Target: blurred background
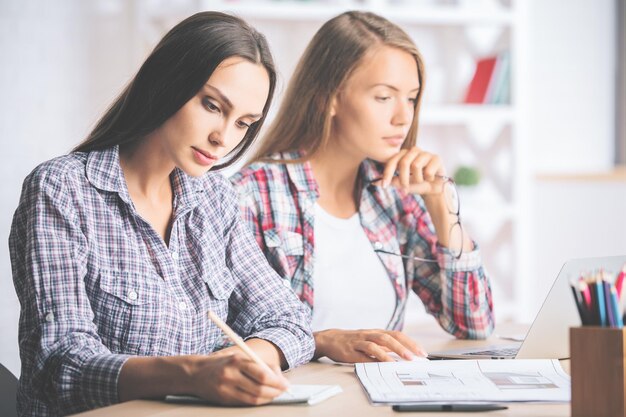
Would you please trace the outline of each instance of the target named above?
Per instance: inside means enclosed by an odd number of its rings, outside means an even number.
[[[425,58],[427,75],[418,141],[421,147],[440,154],[449,172],[461,183],[462,220],[480,246],[492,280],[497,321],[531,322],[564,262],[570,258],[626,254],[626,141],[624,0],[311,0],[307,1],[125,0],[0,0],[0,134],[4,163],[0,164],[0,236],[4,245],[0,255],[0,335],[0,362],[19,376],[17,333],[19,307],[12,281],[7,239],[24,177],[40,162],[65,153],[82,140],[135,72],[162,35],[181,19],[201,10],[222,10],[240,15],[268,37],[281,77],[272,115],[299,56],[321,23],[348,9],[373,10],[400,25],[412,36]],[[428,320],[415,297],[408,321]]]

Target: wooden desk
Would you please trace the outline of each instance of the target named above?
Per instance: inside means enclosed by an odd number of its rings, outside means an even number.
[[[286,373],[287,379],[296,384],[339,384],[344,392],[314,406],[292,405],[235,408],[172,404],[155,401],[132,401],[79,414],[76,416],[91,417],[105,417],[128,416],[140,417],[219,416],[269,416],[273,417],[288,416],[342,416],[348,417],[391,416],[400,417],[405,415],[440,416],[460,413],[397,413],[392,411],[390,407],[370,405],[366,395],[355,374],[352,366],[333,365],[324,363],[311,363]],[[492,336],[488,341],[466,341],[456,340],[434,325],[430,324],[405,329],[406,332],[414,337],[428,350],[436,350],[507,342]],[[509,410],[488,412],[488,416],[570,416],[570,404],[551,404],[547,405],[527,404],[509,404]],[[510,334],[524,332],[528,326],[505,325],[498,328],[494,334]],[[565,360],[564,369],[569,372],[569,364]]]

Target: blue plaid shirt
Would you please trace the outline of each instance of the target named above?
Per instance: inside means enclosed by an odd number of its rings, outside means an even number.
[[[9,242],[14,282],[21,305],[19,340],[22,369],[18,393],[18,409],[21,416],[46,416],[73,413],[118,402],[117,382],[122,365],[132,355],[146,356],[210,354],[222,341],[220,330],[206,318],[210,308],[228,322],[238,334],[269,340],[281,349],[290,367],[305,363],[313,356],[314,343],[309,326],[309,313],[269,265],[240,216],[235,193],[221,174],[212,173],[193,179],[177,169],[171,175],[174,197],[171,236],[167,247],[159,235],[136,211],[130,198],[119,162],[119,153],[116,147],[101,151],[66,155],[41,164],[25,180],[19,205],[14,216]]]

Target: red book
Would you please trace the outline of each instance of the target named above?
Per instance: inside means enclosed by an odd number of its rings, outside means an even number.
[[[479,104],[484,102],[486,97],[489,84],[493,74],[497,59],[496,57],[488,57],[477,61],[476,69],[472,80],[470,83],[465,99],[465,103],[477,103]]]

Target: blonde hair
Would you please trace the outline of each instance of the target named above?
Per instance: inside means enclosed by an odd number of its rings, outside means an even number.
[[[420,105],[423,93],[425,76],[422,57],[413,41],[401,28],[382,17],[370,12],[348,11],[326,22],[317,32],[307,47],[294,72],[277,115],[251,161],[296,162],[307,160],[329,142],[332,122],[331,106],[341,88],[367,53],[380,46],[387,46],[397,48],[410,54],[416,61],[420,88],[417,96],[414,117],[402,148],[412,147],[416,143]],[[296,160],[286,161],[266,158],[273,154],[287,151],[303,151],[302,157]]]

